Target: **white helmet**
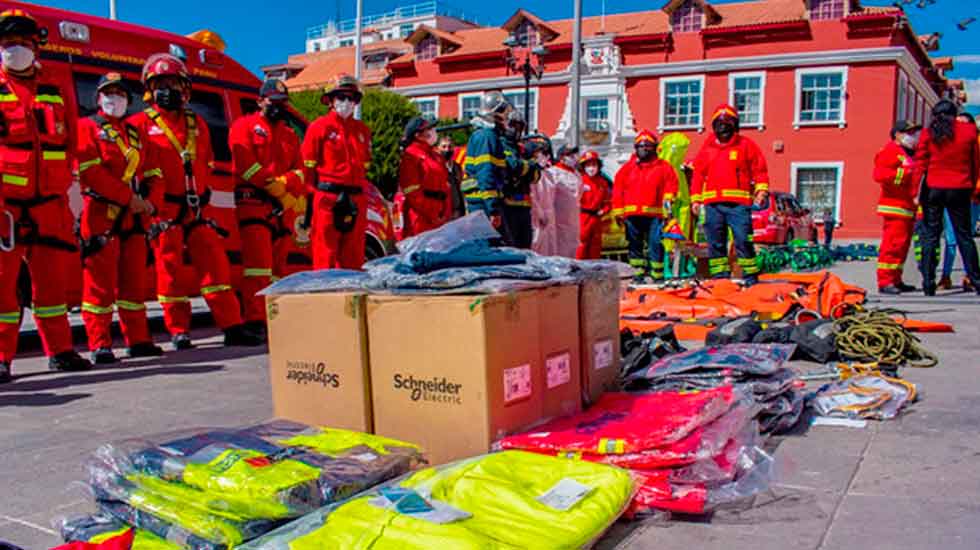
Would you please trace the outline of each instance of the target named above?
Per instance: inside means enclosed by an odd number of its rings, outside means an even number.
[[[513,110],[512,106],[501,92],[497,91],[493,91],[488,93],[484,96],[478,116],[483,119],[489,122],[506,123],[508,119],[508,112]]]

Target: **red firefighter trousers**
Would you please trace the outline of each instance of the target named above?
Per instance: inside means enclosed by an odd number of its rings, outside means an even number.
[[[31,274],[34,319],[40,333],[45,354],[50,357],[73,349],[71,330],[67,316],[66,294],[67,282],[65,275],[67,270],[69,252],[45,245],[25,243],[25,231],[19,231],[15,249],[10,252],[0,251],[0,362],[12,362],[16,354],[19,334],[21,309],[17,297],[17,279],[22,266],[25,261]],[[54,237],[67,242],[74,242],[65,212],[65,201],[58,199],[38,205],[29,210],[30,216],[38,226],[37,234],[47,237]],[[21,218],[22,208],[8,203],[3,209],[11,213],[16,221]],[[4,215],[0,220],[0,234],[5,240],[9,239],[9,228]]]
[[[278,230],[278,220],[272,216],[273,207],[265,203],[250,201],[241,203],[236,207],[242,246],[243,277],[239,289],[241,293],[244,309],[244,317],[246,321],[264,322],[266,318],[264,299],[256,294],[271,283],[274,265],[278,259],[275,251],[273,229]]]
[[[163,309],[166,327],[172,335],[190,332],[191,306],[187,291],[179,283],[179,275],[183,266],[185,246],[200,284],[200,292],[207,302],[217,325],[222,329],[241,324],[240,305],[230,283],[230,266],[219,236],[212,228],[206,225],[199,225],[188,231],[182,226],[172,227],[158,235],[153,242],[155,254],[158,298]]]
[[[599,259],[601,255],[602,243],[602,220],[599,215],[582,212],[580,214],[580,239],[578,248],[576,254],[576,259]]]
[[[883,222],[883,232],[878,262],[877,276],[879,289],[889,286],[896,286],[902,282],[902,272],[910,247],[913,235],[914,219],[898,217],[884,217]]]
[[[329,269],[333,268],[360,269],[365,261],[365,252],[367,221],[367,200],[364,193],[358,193],[351,196],[357,207],[358,213],[352,230],[346,233],[339,232],[334,224],[333,208],[337,201],[338,195],[330,192],[316,191],[314,198],[314,213],[311,236],[313,251],[313,269]]]
[[[89,350],[112,347],[111,327],[113,302],[116,305],[125,342],[130,348],[135,344],[151,342],[144,301],[147,288],[146,272],[148,247],[144,234],[136,233],[125,238],[113,237],[102,249],[85,259],[83,267],[83,294],[82,315],[88,337]]]

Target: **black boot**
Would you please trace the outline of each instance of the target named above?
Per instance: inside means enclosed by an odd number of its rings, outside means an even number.
[[[923,291],[924,295],[928,297],[932,297],[936,296],[936,287],[934,283],[933,284],[923,283]]]
[[[244,325],[235,325],[225,330],[224,345],[227,346],[253,347],[261,346],[265,344],[265,338],[251,331]]]
[[[8,383],[12,381],[12,377],[11,373],[10,364],[7,362],[0,362],[0,384]]]
[[[175,349],[179,351],[192,349],[194,346],[188,333],[180,333],[172,336],[172,342]]]
[[[140,342],[134,344],[127,349],[128,357],[132,358],[159,357],[164,355],[164,350],[152,342]]]
[[[263,338],[267,338],[267,323],[264,321],[248,321],[244,323],[246,329],[256,335],[262,336]]]
[[[897,285],[897,287],[903,292],[913,292],[917,290],[918,290],[915,286],[909,285],[903,282],[902,282]]]
[[[879,294],[886,295],[898,295],[902,294],[902,290],[897,286],[893,285],[889,285],[884,287],[879,288]]]
[[[92,363],[88,360],[83,358],[76,351],[66,351],[49,358],[49,369],[53,371],[74,372],[87,371],[92,369]]]
[[[92,362],[97,365],[105,365],[117,363],[118,361],[111,348],[100,348],[93,352],[92,353]]]

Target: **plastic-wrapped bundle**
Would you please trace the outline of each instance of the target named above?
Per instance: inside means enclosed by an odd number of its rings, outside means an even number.
[[[90,466],[90,484],[102,511],[126,523],[140,527],[168,540],[177,540],[194,549],[222,550],[259,536],[289,519],[303,515],[327,503],[338,501],[373,485],[405,473],[421,460],[417,447],[381,437],[342,430],[314,428],[282,421],[241,429],[206,429],[147,440],[130,440],[100,448]]]
[[[180,550],[182,546],[161,538],[148,531],[133,528],[113,518],[103,515],[92,515],[66,519],[60,522],[60,532],[63,539],[67,543],[83,543],[102,544],[118,537],[122,539],[118,547],[134,550]],[[66,545],[53,550],[74,550],[74,546]]]
[[[592,463],[565,460],[523,452],[506,451],[420,471],[342,504],[325,508],[243,546],[250,550],[310,550],[322,548],[343,548],[347,550],[429,550],[434,548],[477,549],[556,548],[567,549],[588,547],[622,514],[634,493],[634,478],[625,470]]]
[[[328,292],[359,291],[366,287],[369,277],[367,273],[360,271],[336,269],[328,270],[306,271],[295,273],[277,281],[260,292],[261,295],[280,295]]]
[[[629,381],[641,384],[644,380],[651,382],[673,375],[695,371],[725,370],[739,374],[764,376],[773,374],[791,358],[795,350],[795,345],[787,344],[732,344],[721,346],[710,346],[666,357],[651,365],[649,369],[636,373]]]
[[[854,377],[825,386],[819,390],[811,400],[811,406],[819,415],[859,419],[869,419],[886,420],[896,418],[908,404],[916,400],[917,390],[915,385],[904,380],[885,376],[866,375]]]

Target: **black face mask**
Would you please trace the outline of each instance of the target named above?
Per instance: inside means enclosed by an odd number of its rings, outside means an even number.
[[[183,103],[183,95],[180,90],[173,88],[162,88],[154,91],[153,94],[154,103],[161,108],[169,111],[173,111],[182,107]]]
[[[442,152],[442,156],[448,161],[453,159],[453,153],[452,149]]]
[[[733,138],[736,132],[736,126],[732,122],[725,120],[716,120],[712,126],[718,141],[722,143],[727,143]]]
[[[286,118],[286,110],[281,104],[272,103],[263,108],[263,116],[270,121],[274,122],[282,120]]]
[[[642,147],[637,147],[635,150],[638,161],[645,162],[653,158],[655,149]]]

